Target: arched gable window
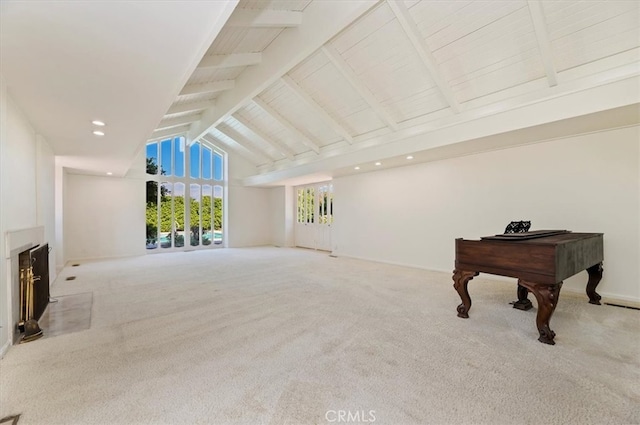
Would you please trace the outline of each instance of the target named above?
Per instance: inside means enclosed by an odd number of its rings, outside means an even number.
[[[181,137],[151,142],[146,145],[146,169],[147,173],[146,192],[146,246],[148,250],[161,249],[177,249],[222,246],[224,241],[224,198],[226,154],[215,146],[199,141],[187,146],[185,137]]]

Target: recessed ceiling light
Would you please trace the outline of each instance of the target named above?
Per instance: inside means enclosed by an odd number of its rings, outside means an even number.
[[[105,173],[108,175],[112,175],[114,173],[110,172]]]
[[[361,167],[357,166],[353,168],[356,170],[360,170],[360,168]]]
[[[414,157],[410,155],[405,158],[408,160],[410,160],[414,158]]]
[[[99,136],[104,136],[105,134],[104,132],[97,130],[93,131],[93,134]]]
[[[92,124],[99,126],[105,126],[105,123],[102,121],[98,120],[94,120],[93,119]]]
[[[376,162],[375,165],[378,166],[382,165],[382,163],[380,162]]]

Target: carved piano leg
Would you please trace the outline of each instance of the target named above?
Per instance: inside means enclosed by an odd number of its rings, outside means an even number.
[[[479,274],[480,272],[466,271],[455,269],[453,272],[454,287],[458,293],[463,303],[457,307],[458,317],[464,318],[468,318],[468,312],[471,306],[471,300],[467,289],[468,283],[471,279]]]
[[[562,282],[551,285],[542,285],[520,280],[520,283],[534,294],[538,302],[538,310],[536,320],[536,324],[540,334],[539,341],[547,344],[554,345],[555,332],[550,329],[549,322],[555,310],[559,298],[560,290],[562,286]]]
[[[522,310],[530,310],[533,306],[531,302],[528,298],[528,289],[524,287],[520,284],[520,280],[518,280],[518,286],[517,290],[518,300],[512,303],[514,308]]]
[[[589,298],[589,303],[593,304],[600,305],[601,296],[595,291],[596,288],[602,278],[603,270],[602,263],[599,263],[586,269],[589,275],[589,279],[586,288],[586,292]]]

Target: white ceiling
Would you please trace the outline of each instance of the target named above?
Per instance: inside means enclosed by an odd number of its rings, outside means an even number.
[[[56,154],[62,156],[64,164],[81,170],[103,173],[110,171],[117,175],[126,173],[136,153],[154,129],[227,19],[237,2],[211,2],[189,1],[176,2],[134,1],[12,1],[1,0],[0,5],[0,70],[11,96],[26,114],[37,132],[44,136]],[[93,136],[95,118],[107,122],[103,137]]]
[[[2,72],[12,95],[59,154],[67,156],[73,168],[101,172],[108,166],[124,173],[137,152],[147,141],[184,133],[191,140],[205,139],[241,156],[254,165],[256,174],[245,179],[246,184],[269,185],[327,178],[369,168],[373,161],[383,161],[383,167],[402,165],[410,153],[417,162],[531,142],[640,122],[640,1],[542,1],[538,0],[458,1],[242,0],[236,2],[45,2],[2,2]],[[107,136],[97,141],[91,134],[91,118],[108,120]]]

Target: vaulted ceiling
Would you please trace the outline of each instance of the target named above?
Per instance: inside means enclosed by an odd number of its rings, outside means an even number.
[[[226,2],[206,29],[181,44],[175,44],[175,34],[144,28],[154,36],[146,38],[147,50],[131,42],[144,58],[157,53],[157,66],[174,67],[179,52],[167,49],[163,57],[161,42],[184,50],[197,55],[195,63],[182,62],[187,73],[181,80],[174,71],[171,88],[161,92],[173,100],[154,99],[154,113],[145,119],[146,137],[127,141],[129,159],[148,141],[186,133],[190,141],[207,140],[244,158],[255,167],[255,175],[245,179],[245,184],[268,185],[296,179],[329,177],[354,172],[355,165],[373,169],[373,161],[383,161],[385,166],[402,164],[408,154],[423,160],[467,153],[606,128],[640,123],[640,1],[553,1],[531,0],[490,1],[394,0],[365,1],[301,0],[244,0]],[[164,20],[179,19],[182,24],[205,26],[202,17],[176,9],[165,11]],[[136,71],[131,69],[130,91],[144,85]],[[139,92],[121,100],[122,107],[138,102]],[[186,2],[183,10],[198,4],[224,2]],[[523,130],[537,128],[537,135]],[[204,47],[193,42],[207,40]],[[108,2],[98,2],[107,10]]]
[[[535,101],[590,88],[627,77],[638,77],[640,50],[640,1],[541,1],[537,0],[485,1],[409,1],[336,2],[317,0],[241,0],[225,25],[156,129],[159,136],[187,131],[192,139],[202,138],[237,153],[256,166],[256,182],[268,183],[309,171],[299,166],[401,140],[407,136],[424,135],[442,127],[521,107]],[[634,112],[620,115],[637,122]],[[343,171],[358,163],[343,163]],[[281,172],[301,168],[301,173]]]

